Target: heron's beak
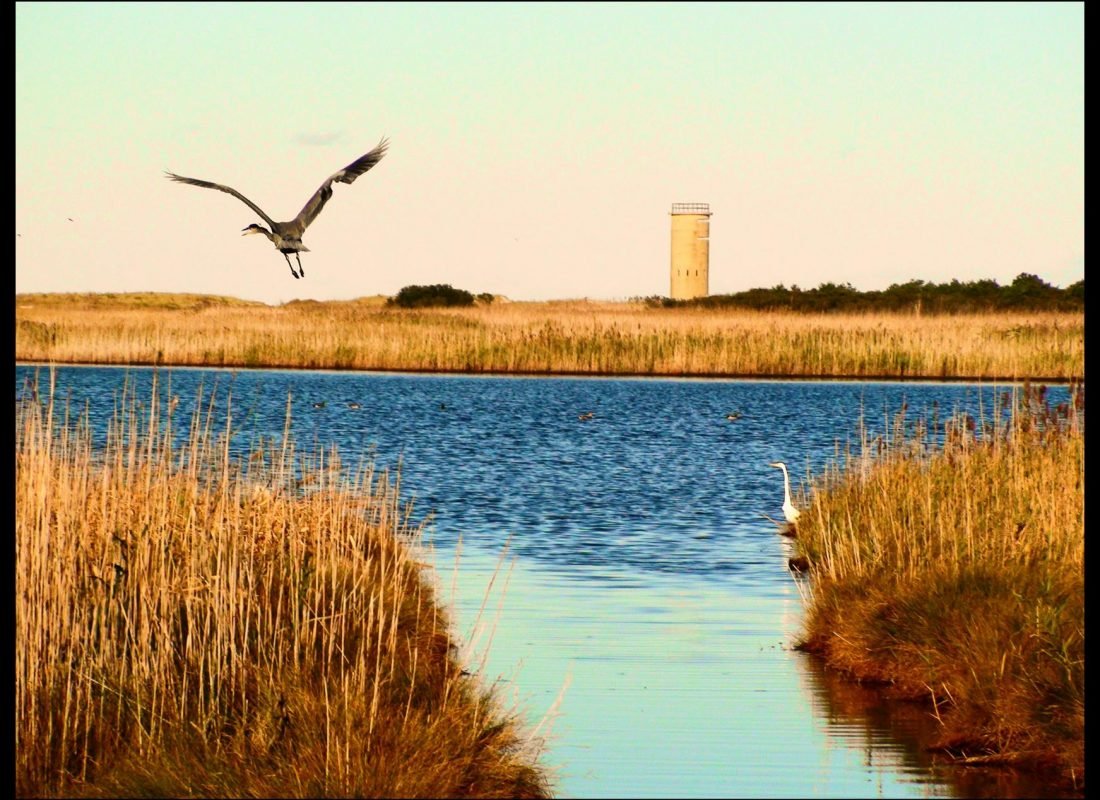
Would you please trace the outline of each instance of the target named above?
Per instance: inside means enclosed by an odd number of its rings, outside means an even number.
[[[250,227],[246,227],[248,228],[242,229],[242,236],[251,234],[258,233],[257,229]]]

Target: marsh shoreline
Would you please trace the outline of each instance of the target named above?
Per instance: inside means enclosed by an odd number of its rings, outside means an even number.
[[[706,372],[598,372],[546,370],[536,371],[480,369],[461,370],[449,369],[408,368],[312,367],[283,364],[199,364],[133,360],[123,361],[56,361],[26,360],[17,358],[14,363],[19,366],[35,366],[98,367],[111,366],[153,368],[247,370],[253,371],[278,370],[309,372],[324,371],[351,373],[472,376],[541,378],[656,379],[769,381],[810,382],[883,382],[973,384],[1022,384],[1026,382],[1054,385],[1069,385],[1075,382],[1073,378],[1038,376],[950,376],[942,377],[917,375],[899,376],[886,374],[880,375],[815,375]]]

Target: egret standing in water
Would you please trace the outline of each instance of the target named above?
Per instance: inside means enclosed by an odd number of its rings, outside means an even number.
[[[388,141],[384,137],[376,147],[347,166],[327,178],[293,220],[286,222],[276,222],[254,203],[242,194],[231,187],[203,180],[185,177],[168,172],[166,176],[171,180],[225,192],[241,200],[268,223],[270,230],[253,222],[243,230],[243,235],[264,234],[284,256],[295,278],[305,276],[298,253],[310,251],[300,240],[307,227],[318,215],[332,194],[332,183],[337,182],[350,184],[380,161],[387,149]],[[295,269],[289,258],[290,253],[295,254],[300,274]]]
[[[786,520],[791,526],[795,525],[799,517],[799,511],[793,504],[791,498],[789,477],[785,462],[772,462],[768,465],[782,470],[784,481],[784,502],[782,506],[783,513]]]

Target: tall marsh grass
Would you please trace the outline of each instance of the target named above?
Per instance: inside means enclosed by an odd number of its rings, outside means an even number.
[[[22,796],[239,796],[548,797],[549,775],[539,764],[541,741],[526,730],[517,709],[503,707],[494,694],[461,669],[447,619],[415,547],[419,535],[390,478],[364,465],[353,473],[339,465],[337,453],[297,454],[290,438],[258,446],[246,460],[232,457],[228,434],[213,435],[213,402],[188,420],[173,419],[173,405],[154,395],[144,403],[123,389],[104,447],[93,447],[89,419],[34,386],[20,400],[16,415],[16,529],[15,728],[16,794]]]
[[[1084,441],[1083,386],[1072,386],[1072,401],[1051,408],[1043,387],[1024,385],[978,419],[953,413],[942,418],[906,420],[904,407],[893,422],[893,435],[873,442],[864,437],[857,451],[840,453],[833,469],[817,481],[798,525],[798,545],[811,563],[811,600],[803,646],[859,678],[887,682],[901,696],[928,700],[943,725],[940,748],[970,763],[1006,763],[1055,768],[1070,785],[1084,786]]]
[[[16,358],[25,361],[352,369],[597,374],[844,377],[997,378],[1064,380],[1084,377],[1083,315],[1078,313],[1033,313],[920,316],[909,314],[806,314],[739,310],[650,308],[641,302],[598,302],[496,303],[468,308],[405,310],[384,307],[378,299],[324,302],[298,301],[275,307],[220,298],[177,296],[18,295],[16,305]]]

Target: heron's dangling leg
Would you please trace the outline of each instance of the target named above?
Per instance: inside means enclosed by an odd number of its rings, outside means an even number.
[[[295,253],[298,264],[300,275],[304,277],[304,269],[301,264],[300,260],[300,256],[297,251]]]
[[[293,276],[297,279],[299,276],[295,270],[293,265],[290,261],[288,253],[283,253],[284,257],[287,261]]]

